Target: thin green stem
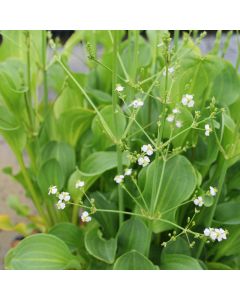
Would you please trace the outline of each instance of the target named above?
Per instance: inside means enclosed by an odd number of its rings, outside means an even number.
[[[43,89],[44,89],[43,93],[44,105],[45,113],[47,113],[48,109],[48,85],[47,78],[46,61],[46,54],[47,50],[46,41],[46,31],[44,30],[42,30],[42,62],[43,80]]]
[[[112,84],[112,98],[113,116],[115,127],[117,139],[119,139],[118,121],[117,117],[118,109],[118,97],[116,92],[115,89],[117,83],[118,63],[117,55],[118,51],[119,35],[118,31],[114,31],[113,48],[113,63]],[[121,175],[123,171],[122,164],[122,154],[119,143],[116,144],[117,158],[117,166],[118,174]],[[121,185],[119,185],[118,188],[118,197],[119,203],[118,201],[120,211],[124,210],[124,204],[123,193]],[[120,212],[119,217],[119,224],[121,225],[124,219],[123,213],[122,215]]]

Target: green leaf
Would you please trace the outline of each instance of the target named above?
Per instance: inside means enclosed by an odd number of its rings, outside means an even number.
[[[78,92],[74,89],[70,87],[66,87],[59,96],[56,101],[54,105],[54,113],[57,119],[58,118],[59,118],[61,114],[67,112],[65,111],[71,110],[77,108],[82,108],[83,104],[83,99],[81,93]]]
[[[83,231],[80,228],[73,224],[69,223],[59,223],[54,226],[50,229],[48,233],[52,235],[56,236],[65,242],[65,244],[69,247],[71,251],[76,251],[81,249],[84,245]]]
[[[156,270],[157,268],[149,259],[140,253],[134,250],[131,251],[126,253],[119,257],[116,261],[113,267],[114,270]]]
[[[116,111],[115,112],[113,111],[113,107],[112,105],[108,105],[103,108],[100,112],[102,116],[102,117],[108,125],[112,132],[116,138],[120,138],[124,132],[126,125],[126,119],[123,113],[121,108],[118,106]],[[103,128],[101,120],[100,121],[99,116],[95,116],[92,123],[92,130],[94,137],[94,145],[100,150],[107,148],[113,144],[113,142],[108,136],[104,128]],[[115,123],[114,114],[115,113],[116,119],[117,121],[115,125]]]
[[[169,159],[166,163],[164,173],[163,173],[161,189],[158,198],[156,202],[155,211],[159,213],[162,218],[172,222],[176,222],[175,217],[176,209],[173,208],[179,205],[191,196],[196,186],[197,182],[196,174],[191,164],[184,156],[179,155]],[[143,192],[143,195],[150,208],[150,203],[153,191],[156,191],[154,199],[156,198],[163,167],[163,161],[158,162],[154,161],[146,169],[142,169],[139,175],[139,184]],[[163,222],[164,221],[153,221],[153,231],[156,233],[174,228],[174,226]],[[156,187],[154,184],[153,175],[157,177]],[[155,170],[158,172],[154,175]]]
[[[215,77],[219,74],[223,67],[221,59],[217,57],[212,55],[202,56],[192,51],[186,51],[184,55],[182,55],[181,60],[180,66],[176,74],[175,73],[173,84],[171,89],[170,98],[178,102],[181,101],[183,95],[187,93],[194,95],[195,104],[195,108],[199,108],[204,106],[205,101],[207,100],[206,95],[207,91],[211,88],[211,85]],[[162,83],[162,89],[164,84],[164,79]]]
[[[16,119],[15,117],[9,110],[2,106],[0,106],[0,134],[2,134],[5,139],[12,149],[15,151],[17,150],[21,152],[24,148],[26,143],[26,135],[23,128]]]
[[[172,241],[168,243],[166,247],[164,247],[161,253],[161,259],[165,259],[163,258],[167,255],[174,254],[181,254],[189,256],[191,256],[191,251],[188,242],[184,239],[180,237],[178,237],[176,241]]]
[[[217,262],[210,262],[206,263],[206,264],[209,270],[232,270],[232,268],[225,264]]]
[[[37,181],[40,189],[46,198],[48,194],[48,190],[51,185],[56,185],[60,191],[64,185],[65,177],[61,167],[57,161],[58,160],[52,159],[48,161],[44,164],[43,164],[39,171],[39,173],[37,177]]]
[[[109,94],[100,90],[94,89],[87,89],[87,93],[90,97],[98,102],[98,104],[111,104],[112,100],[112,96]]]
[[[202,268],[198,261],[195,259],[189,256],[181,254],[167,254],[169,255],[164,255],[161,265],[160,264],[161,269],[168,270],[202,270]]]
[[[75,147],[79,139],[83,134],[90,126],[92,119],[95,115],[93,111],[82,108],[76,108],[62,113],[57,121],[58,129],[62,140],[63,140],[68,143],[74,147]]]
[[[112,151],[108,151],[110,152],[96,152],[92,154],[82,163],[80,168],[82,172],[92,176],[99,175],[107,171],[117,167],[117,153]],[[123,153],[122,157],[123,165],[127,165],[128,164],[128,160],[126,156]]]
[[[87,250],[90,254],[96,258],[109,264],[111,264],[114,262],[117,248],[117,240],[113,238],[108,240],[102,238],[102,234],[98,228],[98,227],[94,226],[87,231],[85,235],[85,246]]]
[[[119,230],[118,237],[118,254],[120,255],[131,250],[135,250],[144,255],[147,255],[148,248],[149,244],[148,240],[149,230],[145,224],[141,219],[133,217],[123,223]]]
[[[240,224],[240,213],[239,215],[240,207],[240,203],[235,201],[228,201],[230,202],[222,203],[218,204],[217,209],[216,207],[215,218],[214,216],[215,221],[220,222],[218,223],[224,224],[235,225]]]
[[[225,61],[224,63],[224,67],[223,69],[215,79],[213,85],[211,93],[216,99],[216,100],[219,104],[223,106],[226,105],[230,105],[237,101],[238,100],[240,95],[240,91],[239,87],[240,85],[240,81],[239,76],[236,70],[230,63]]]
[[[221,258],[226,256],[226,257],[235,255],[239,255],[240,249],[240,234],[239,227],[238,225],[228,226],[229,235],[227,236],[227,240],[222,241],[221,243],[217,243],[214,245],[212,245],[212,247],[209,251],[210,256],[212,253],[214,256],[214,260],[217,260]]]
[[[45,164],[48,160],[54,159],[58,162],[61,167],[64,174],[67,177],[72,173],[75,168],[76,159],[75,156],[74,148],[72,147],[68,144],[64,142],[49,141],[44,147],[41,153],[41,165]]]
[[[76,185],[77,180],[81,180],[85,181],[84,191],[87,191],[94,182],[98,179],[100,175],[107,171],[117,167],[117,152],[97,152],[90,154],[86,160],[82,162],[80,169],[75,171],[70,177],[68,183],[68,187],[69,191],[73,197],[80,200],[83,194],[81,190],[75,188],[75,183]],[[122,157],[123,165],[128,165],[128,161],[127,157],[123,153]]]
[[[119,219],[117,214],[98,211],[94,214],[94,218],[97,220],[101,227],[104,237],[108,238],[115,237],[116,234],[118,229],[118,222]],[[110,200],[108,196],[99,192],[95,192],[90,195],[90,197],[95,199],[95,205],[100,208],[102,209],[117,210],[117,203]]]
[[[65,243],[60,239],[52,235],[48,234],[36,234],[26,238],[19,243],[16,248],[12,249],[7,255],[5,259],[5,269],[22,270],[57,270],[70,269],[74,268],[79,269],[80,265],[76,257],[72,255],[69,249]]]

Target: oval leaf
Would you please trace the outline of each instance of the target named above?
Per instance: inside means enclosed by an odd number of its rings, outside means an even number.
[[[156,270],[157,268],[148,258],[138,252],[134,250],[131,251],[126,253],[119,257],[116,261],[113,267],[114,270]]]
[[[75,257],[71,253],[69,249],[65,243],[60,239],[52,235],[46,234],[35,234],[24,239],[23,241],[19,243],[17,247],[11,250],[5,259],[5,266],[7,269],[22,270],[58,270],[75,268],[79,269],[80,265]]]
[[[112,264],[114,261],[117,248],[117,243],[116,239],[114,239],[106,240],[102,238],[102,235],[98,227],[94,227],[90,229],[90,230],[86,232],[85,239],[85,246],[88,252],[93,256],[98,259],[107,263]]]

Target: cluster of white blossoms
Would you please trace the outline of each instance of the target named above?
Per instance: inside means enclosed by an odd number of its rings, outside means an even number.
[[[182,126],[182,121],[181,121],[177,119],[176,120],[176,115],[180,113],[179,109],[178,108],[174,108],[172,111],[172,113],[167,116],[166,120],[170,123],[171,123],[175,122],[175,125],[177,128],[181,128]]]
[[[58,190],[57,186],[50,186],[48,190],[48,195],[56,195],[58,199],[58,201],[56,205],[57,208],[63,210],[66,206],[66,202],[70,201],[71,197],[69,193],[67,192],[63,192],[59,193]]]
[[[149,156],[151,156],[154,152],[154,150],[151,144],[146,144],[148,145],[143,145],[141,148],[142,154],[138,159],[138,165],[143,166],[141,167],[146,167],[150,162]]]
[[[216,241],[221,242],[222,240],[226,240],[227,238],[227,234],[228,234],[227,230],[223,230],[222,228],[212,228],[208,227],[210,228],[205,228],[204,230],[204,234],[205,236],[210,238],[213,241],[218,240]]]
[[[58,190],[57,186],[50,186],[48,191],[48,195],[54,195],[58,198],[58,202],[56,204],[57,209],[62,210],[66,207],[66,203],[70,201],[71,197],[69,193],[70,192],[63,192],[59,193]],[[81,218],[82,222],[90,222],[92,218],[91,217],[87,211],[85,211],[81,214]],[[76,184],[75,182],[75,187],[76,189],[80,189],[84,187],[85,186],[85,182],[81,180],[77,180]]]
[[[194,204],[197,206],[202,207],[204,203],[204,201],[202,197],[203,196],[198,196],[197,198],[193,200]]]
[[[204,204],[204,200],[202,196],[197,196],[199,197],[196,197],[193,201],[196,206],[202,207]],[[210,195],[213,197],[215,197],[217,192],[217,188],[215,187],[210,186],[209,189],[209,191],[205,194]]]
[[[132,169],[128,168],[126,169],[125,170],[124,175],[117,175],[114,177],[114,181],[118,184],[122,183],[124,179],[125,176],[130,176],[132,173]]]
[[[195,102],[194,103],[193,95],[191,95],[187,94],[183,96],[181,101],[183,105],[189,107],[189,108],[193,107]]]
[[[205,127],[205,135],[208,136],[209,136],[212,131],[212,129],[209,124],[206,124]]]
[[[85,211],[81,214],[81,218],[82,222],[90,222],[92,219],[88,212],[86,211]]]
[[[209,188],[209,192],[211,196],[216,196],[217,191],[218,191],[216,187],[214,187],[210,186]]]
[[[142,107],[144,104],[144,102],[140,99],[136,99],[132,101],[132,102],[129,106],[129,107],[133,107],[135,109]]]
[[[120,84],[117,84],[115,90],[118,92],[123,92],[124,91],[124,87]]]
[[[56,205],[56,206],[58,209],[62,209],[63,210],[66,206],[66,202],[69,202],[71,198],[70,194],[67,192],[61,192],[60,194],[59,192],[58,199],[59,199]]]

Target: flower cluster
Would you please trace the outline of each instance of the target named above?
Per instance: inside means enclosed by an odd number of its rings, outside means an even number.
[[[65,209],[66,205],[66,203],[70,201],[71,197],[69,193],[70,192],[63,192],[59,193],[58,190],[57,186],[50,186],[48,191],[48,195],[54,195],[58,198],[58,202],[56,204],[57,209],[61,210]],[[92,218],[91,217],[87,211],[85,211],[81,214],[81,218],[82,222],[90,222]],[[75,184],[75,188],[77,189],[81,189],[85,186],[85,182],[81,180],[78,180]]]
[[[176,115],[180,113],[180,110],[178,108],[174,108],[172,111],[172,113],[167,116],[166,120],[170,123],[171,123],[175,122],[175,126],[178,128],[181,128],[182,126],[182,122],[183,121],[176,119]]]
[[[203,197],[202,196],[198,196],[197,198],[193,200],[194,204],[197,206],[202,207],[204,203]]]
[[[138,160],[138,164],[143,167],[146,167],[150,162],[149,156],[151,156],[154,152],[154,150],[151,144],[146,144],[148,145],[144,145],[141,147],[142,153],[139,157]]]
[[[194,204],[197,206],[202,207],[204,204],[204,200],[202,196],[199,196],[193,200]],[[206,195],[211,195],[209,196],[215,197],[217,192],[217,188],[215,187],[210,186],[208,192],[207,190]]]
[[[193,95],[192,95],[187,94],[183,96],[181,101],[183,105],[189,107],[189,108],[194,107],[194,102],[195,104],[193,97]]]
[[[62,210],[66,207],[66,203],[70,201],[71,197],[69,193],[67,192],[63,192],[59,193],[58,190],[57,186],[50,186],[48,191],[48,195],[56,195],[56,196],[58,199],[58,201],[56,205],[57,208]]]
[[[133,101],[129,106],[129,107],[133,107],[135,109],[142,107],[144,104],[144,102],[140,99],[137,99],[133,100]]]
[[[217,240],[219,242],[223,241],[221,240],[226,240],[227,238],[228,231],[226,230],[221,229],[223,228],[212,228],[208,227],[210,228],[205,228],[204,230],[204,234],[205,236],[210,238],[213,241]]]
[[[114,181],[118,184],[122,183],[124,179],[125,176],[130,176],[132,173],[132,169],[127,169],[129,168],[125,169],[124,175],[117,175],[114,177]]]
[[[208,136],[209,136],[212,131],[212,129],[209,124],[206,124],[205,127],[205,135]]]
[[[119,84],[117,84],[115,90],[118,92],[123,92],[124,91],[124,87]]]

